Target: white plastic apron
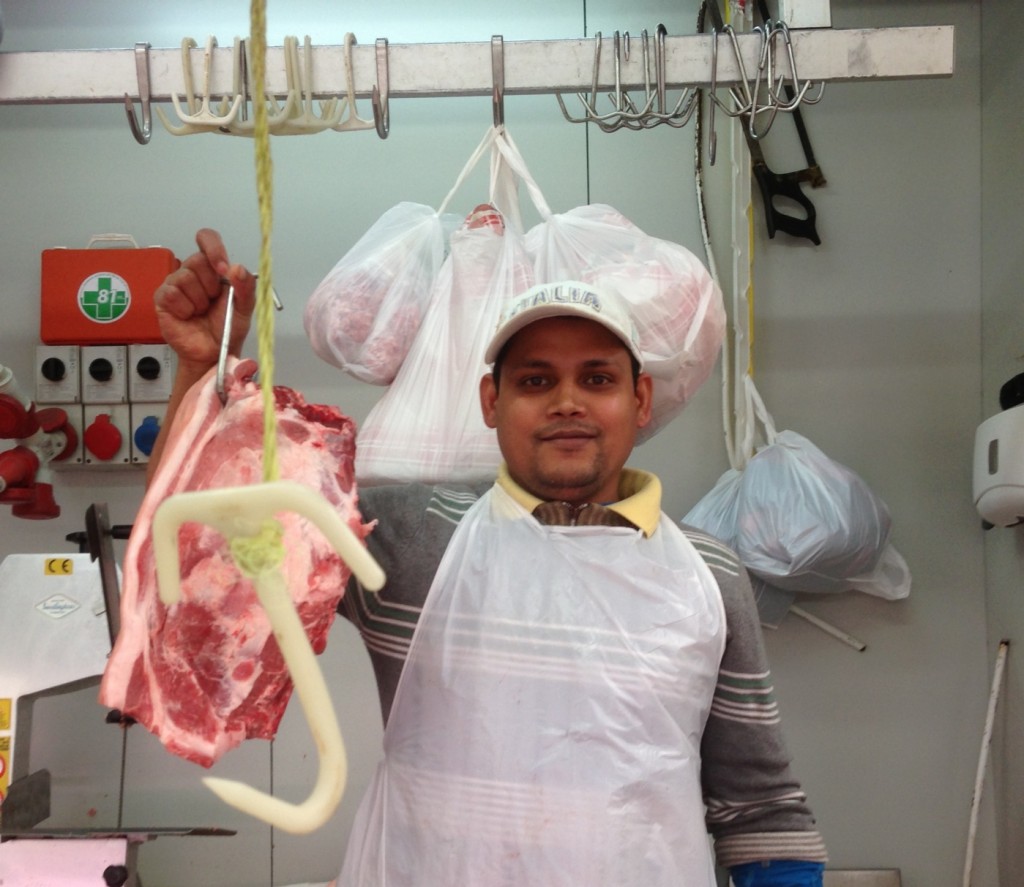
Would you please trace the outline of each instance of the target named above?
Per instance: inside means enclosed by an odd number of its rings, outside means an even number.
[[[499,487],[494,487],[463,517],[440,566],[417,627],[384,736],[385,756],[359,810],[339,884],[343,887],[591,887],[713,887],[715,881],[700,786],[700,739],[709,710],[725,639],[724,609],[714,577],[678,527],[663,515],[658,532],[648,539],[630,528],[541,526]]]

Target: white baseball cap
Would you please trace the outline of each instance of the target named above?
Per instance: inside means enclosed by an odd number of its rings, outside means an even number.
[[[518,332],[533,322],[546,318],[565,316],[581,317],[599,323],[618,337],[636,359],[642,369],[644,363],[637,332],[625,300],[616,293],[599,289],[579,281],[568,280],[537,285],[514,297],[504,308],[496,330],[485,352],[485,362],[492,365],[504,345]]]

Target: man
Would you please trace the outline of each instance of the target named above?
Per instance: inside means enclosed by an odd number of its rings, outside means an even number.
[[[518,885],[711,887],[716,881],[706,830],[714,835],[716,856],[738,887],[821,885],[825,849],[799,785],[790,775],[749,583],[733,552],[701,533],[685,532],[660,511],[660,482],[652,475],[625,467],[639,431],[650,419],[652,387],[626,306],[609,294],[572,281],[536,287],[511,302],[486,354],[495,369],[479,383],[484,420],[495,429],[504,460],[496,483],[486,487],[409,485],[361,489],[363,517],[381,520],[368,543],[389,577],[384,590],[372,595],[354,583],[342,606],[363,634],[377,675],[385,721],[384,757],[357,816],[339,885]],[[222,277],[235,281],[238,312],[231,347],[241,347],[252,309],[251,276],[229,263],[219,236],[206,229],[196,238],[201,250],[170,276],[156,296],[161,329],[180,357],[175,399],[213,363],[220,336]]]

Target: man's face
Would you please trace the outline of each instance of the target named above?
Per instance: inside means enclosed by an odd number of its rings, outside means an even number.
[[[616,501],[620,473],[633,448],[637,431],[650,421],[651,378],[643,373],[634,387],[630,355],[622,341],[601,325],[583,318],[561,317],[538,320],[517,333],[507,345],[498,387],[490,374],[480,381],[481,402],[486,425],[496,429],[499,445],[512,478],[528,491],[545,500],[561,500],[573,503]]]

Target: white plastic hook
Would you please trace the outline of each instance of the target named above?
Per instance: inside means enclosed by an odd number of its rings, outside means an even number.
[[[175,93],[171,97],[179,118],[185,124],[205,129],[216,128],[230,125],[238,113],[242,99],[241,95],[235,96],[229,109],[223,114],[216,113],[212,110],[210,88],[214,54],[217,44],[216,38],[211,35],[207,39],[204,51],[204,92],[200,101],[196,104],[194,94],[190,94],[189,113],[184,113]],[[189,85],[191,88],[191,64],[189,64]]]
[[[242,102],[242,95],[236,95],[227,109],[215,114],[211,107],[210,83],[216,38],[211,35],[207,40],[204,52],[204,95],[197,101],[192,73],[191,50],[198,45],[193,38],[184,37],[181,49],[183,74],[186,95],[184,108],[176,93],[171,93],[171,100],[181,125],[173,125],[158,107],[157,112],[168,131],[175,135],[185,135],[226,129],[234,123],[239,114]]]
[[[301,100],[295,86],[295,75],[288,58],[288,41],[297,39],[285,37],[285,48],[286,94],[280,105],[274,95],[266,93],[262,96],[257,96],[252,93],[252,85],[249,79],[252,67],[250,57],[251,43],[247,40],[235,40],[235,87],[236,99],[240,97],[241,101],[239,112],[229,125],[218,127],[217,131],[233,135],[252,136],[255,131],[255,113],[251,116],[247,115],[246,106],[251,95],[253,102],[260,101],[267,103],[267,131],[273,133],[294,114],[295,108]],[[227,114],[229,101],[225,100],[221,107],[221,114]]]
[[[297,37],[286,37],[284,43],[286,71],[289,95],[295,95],[294,107],[291,114],[276,124],[271,130],[274,134],[283,135],[316,133],[333,127],[340,122],[344,111],[344,104],[337,97],[321,103],[321,113],[317,114],[314,108],[313,67],[313,53],[311,37],[307,34],[304,45],[304,55],[300,58]]]
[[[335,810],[343,794],[348,773],[344,747],[330,695],[300,619],[289,594],[279,564],[271,560],[255,569],[252,578],[260,601],[266,610],[319,754],[319,771],[315,786],[307,799],[297,805],[257,790],[243,783],[216,778],[204,778],[204,783],[226,803],[273,826],[292,833],[308,833],[323,825]],[[250,486],[181,493],[166,499],[155,511],[153,522],[153,545],[161,600],[170,607],[181,599],[178,530],[184,522],[203,522],[215,528],[230,540],[258,536],[275,514],[287,511],[302,515],[316,525],[365,587],[375,591],[385,583],[383,571],[326,499],[300,484],[284,480]]]
[[[337,131],[362,130],[376,128],[376,122],[374,118],[368,120],[360,117],[357,112],[352,54],[352,47],[357,42],[353,33],[347,32],[344,38],[344,59],[346,78],[348,116],[331,128]]]

